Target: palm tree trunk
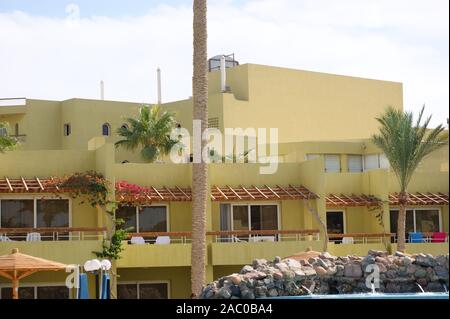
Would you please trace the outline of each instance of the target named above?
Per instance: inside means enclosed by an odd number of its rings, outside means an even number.
[[[200,295],[205,279],[206,253],[206,216],[208,189],[208,168],[206,163],[201,159],[200,163],[193,163],[192,204],[192,239],[191,262],[191,286],[192,298],[196,298]],[[208,112],[207,111],[208,88],[207,83],[207,7],[206,0],[194,0],[193,5],[193,11],[194,15],[193,24],[193,44],[194,48],[193,57],[193,120],[201,120],[201,129],[202,133],[207,127]],[[206,146],[206,142],[202,139],[201,146],[202,150]]]
[[[324,252],[328,251],[328,244],[329,238],[327,230],[327,226],[325,222],[321,219],[320,215],[316,208],[315,208],[310,204],[308,200],[305,201],[306,207],[316,220],[318,223],[322,228],[324,232],[324,237],[323,250]]]
[[[404,191],[403,191],[399,193],[399,206],[400,206],[398,218],[397,233],[397,250],[401,252],[405,252],[405,239],[406,217],[406,208],[408,197],[406,192]]]

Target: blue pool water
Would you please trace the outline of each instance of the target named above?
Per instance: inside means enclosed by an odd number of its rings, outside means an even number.
[[[284,296],[280,297],[268,298],[266,299],[445,299],[449,299],[449,293],[438,293],[426,292],[424,293],[394,293],[390,294],[378,293],[347,294],[325,295],[314,295],[292,296]]]

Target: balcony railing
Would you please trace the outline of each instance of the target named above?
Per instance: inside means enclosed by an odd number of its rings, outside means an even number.
[[[328,233],[329,240],[336,243],[349,244],[359,244],[378,243],[382,243],[384,238],[391,238],[396,235],[393,233],[348,233],[344,234]]]
[[[414,236],[416,237],[411,236],[410,237],[408,233],[406,235],[405,242],[414,244],[415,243],[436,243],[449,242],[449,233],[443,232],[423,232],[421,233],[415,233],[417,234],[421,234],[421,236]],[[398,239],[397,235],[395,233],[392,239],[393,243],[397,243]],[[436,234],[440,234],[437,237]]]
[[[264,242],[287,241],[296,241],[319,240],[319,230],[255,230],[253,231],[237,230],[235,231],[210,231],[206,232],[206,236],[212,236],[214,242],[222,243],[239,242]],[[129,233],[129,244],[144,244],[149,243],[151,244],[190,243],[192,236],[192,232],[144,232],[140,233]]]
[[[102,240],[106,238],[106,227],[95,228],[81,227],[51,227],[49,228],[0,228],[0,242],[19,241],[37,242],[42,241],[56,241],[79,240]]]

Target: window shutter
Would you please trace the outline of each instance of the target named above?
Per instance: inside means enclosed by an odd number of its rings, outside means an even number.
[[[325,155],[325,171],[328,172],[339,172],[341,171],[340,164],[340,156],[338,155]]]
[[[382,154],[380,154],[380,168],[389,168],[390,166],[390,165],[389,161],[384,153]]]
[[[379,168],[378,158],[378,154],[372,154],[368,155],[365,155],[364,158],[364,169],[365,171]]]
[[[348,171],[351,172],[362,172],[363,168],[362,161],[363,163],[362,156],[363,155],[348,155]]]

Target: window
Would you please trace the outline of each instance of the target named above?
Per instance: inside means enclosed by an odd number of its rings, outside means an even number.
[[[104,123],[102,126],[102,135],[105,136],[110,136],[110,125],[108,123]]]
[[[386,169],[384,168],[389,168],[390,166],[389,162],[385,154],[371,154],[367,155],[364,155],[364,171],[381,168]]]
[[[169,299],[169,285],[167,282],[149,283],[143,282],[141,283],[118,283],[117,288],[117,293],[118,299]]]
[[[365,155],[364,158],[364,170],[366,171],[379,168],[378,154],[371,154],[369,155]]]
[[[278,222],[277,205],[250,205],[251,219],[251,230],[273,230],[278,229]]]
[[[129,229],[133,232],[138,232],[137,227],[137,218],[136,207],[130,206],[121,206],[116,212],[116,218],[121,219],[123,219],[124,222],[120,227],[124,229]]]
[[[145,207],[141,207],[139,210],[141,211],[138,213],[139,225],[139,232],[166,232],[168,229],[167,225],[167,221],[166,206],[149,206]]]
[[[325,172],[339,172],[341,171],[340,162],[340,155],[336,155],[332,154],[334,155],[325,155]]]
[[[46,199],[44,200],[37,200],[37,212],[36,227],[69,227],[69,200],[53,199]]]
[[[0,127],[0,136],[7,136],[8,134],[6,127]]]
[[[70,227],[70,204],[68,199],[2,199],[0,202],[0,228],[24,228],[47,227]],[[13,240],[24,240],[26,237],[26,233],[21,234],[15,234]],[[42,240],[53,238],[53,233],[42,233]],[[65,238],[63,233],[58,234]],[[57,237],[59,241],[61,238]]]
[[[413,232],[439,232],[441,229],[441,224],[440,211],[437,209],[408,209],[406,213],[406,233]],[[390,227],[392,233],[397,233],[398,217],[398,210],[390,210]]]
[[[348,171],[351,172],[362,172],[363,170],[363,159],[362,155],[348,155]]]
[[[208,121],[208,128],[219,128],[219,118],[217,117],[213,117],[215,118],[209,118]]]
[[[384,153],[383,154],[379,154],[379,158],[380,168],[389,168],[390,166],[389,160],[388,159]]]
[[[327,225],[327,231],[328,233],[339,234],[344,234],[345,232],[345,227],[344,212],[342,211],[327,211],[326,217]]]
[[[306,154],[306,160],[313,160],[311,159],[319,158],[320,156],[320,154]]]
[[[38,286],[37,289],[37,294],[36,299],[69,299],[69,290],[67,287],[63,286]]]
[[[232,205],[232,230],[279,230],[278,215],[278,205],[272,205]],[[222,224],[221,228],[225,226]]]
[[[64,136],[69,136],[71,133],[71,125],[69,123],[65,123],[67,124],[64,124]]]
[[[20,286],[18,290],[19,295],[19,299],[69,299],[69,289],[64,286],[46,286],[38,285],[36,286]],[[0,299],[12,299],[12,287],[2,287],[0,290]]]
[[[123,219],[125,223],[120,227],[125,228],[132,228],[132,231],[137,232],[168,232],[168,223],[167,206],[163,206],[145,206],[141,207],[127,206],[123,206],[119,208],[116,212],[116,217]]]
[[[34,287],[27,287],[19,286],[18,291],[19,299],[35,299],[35,291]],[[12,288],[10,287],[4,287],[0,289],[0,299],[12,299]]]
[[[25,200],[1,200],[0,204],[1,222],[0,226],[3,228],[34,228],[34,199],[27,199]]]
[[[128,124],[124,123],[125,124],[122,124],[121,128],[125,130],[128,130],[129,128]]]

